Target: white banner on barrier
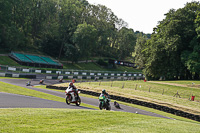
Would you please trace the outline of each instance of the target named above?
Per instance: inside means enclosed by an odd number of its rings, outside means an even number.
[[[46,76],[46,79],[52,79],[52,76]]]
[[[128,76],[131,76],[131,74],[128,74]]]
[[[87,73],[82,73],[82,75],[87,75]]]
[[[63,79],[63,76],[58,76],[58,79]]]
[[[120,76],[122,74],[117,74],[117,76]]]
[[[123,78],[126,80],[129,78],[125,77]]]
[[[41,73],[41,70],[35,70],[36,73]]]
[[[107,77],[103,77],[103,79],[107,79]]]
[[[82,79],[82,76],[78,76],[78,79]]]
[[[111,74],[111,76],[114,76],[116,74]]]
[[[94,73],[90,73],[90,75],[94,75]]]
[[[142,74],[139,74],[139,76],[142,76]]]
[[[0,77],[5,77],[5,73],[0,73]]]
[[[91,76],[87,76],[87,79],[91,79]]]
[[[134,76],[137,76],[137,74],[134,74]]]
[[[66,75],[67,73],[67,75],[71,73],[69,72],[65,72]]]
[[[12,74],[12,77],[18,78],[19,76],[19,74]]]
[[[8,67],[8,70],[15,71],[16,71],[16,68],[10,67]]]
[[[108,73],[103,74],[106,76],[108,76]]]
[[[21,71],[25,72],[29,72],[29,69],[24,69]]]
[[[46,73],[52,73],[52,71],[46,71]]]
[[[122,77],[118,77],[116,78],[120,80],[121,78]]]
[[[96,74],[100,76],[102,74],[100,73]]]
[[[57,73],[61,74],[61,71],[56,71],[56,74],[59,74]]]
[[[123,76],[126,76],[126,74],[123,74]]]
[[[74,72],[74,75],[78,75],[79,73],[78,72]]]
[[[73,76],[68,76],[69,79],[73,79]]]

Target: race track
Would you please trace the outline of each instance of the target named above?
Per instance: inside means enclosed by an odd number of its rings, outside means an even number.
[[[0,108],[62,108],[81,109],[91,109],[86,107],[80,106],[76,106],[73,104],[67,105],[64,101],[62,102],[51,101],[49,100],[33,97],[27,96],[18,95],[16,94],[0,93]],[[41,89],[30,86],[26,86],[26,82],[29,80],[23,79],[0,79],[0,81],[23,87],[34,90],[46,93],[64,98],[65,98],[65,93],[55,91],[51,90]],[[118,109],[114,107],[114,103],[111,102],[111,109],[114,111],[118,111],[134,113],[151,116],[165,118],[170,119],[172,119],[161,115],[150,112],[135,108],[120,104],[122,105],[119,106],[123,109]],[[98,103],[98,98],[96,99],[86,97],[82,97],[81,95],[81,101],[84,103],[98,107],[99,101]],[[45,82],[44,82],[46,85],[59,83],[58,80],[45,80]],[[39,79],[35,79],[31,81],[31,84],[35,86],[38,85],[39,85]]]

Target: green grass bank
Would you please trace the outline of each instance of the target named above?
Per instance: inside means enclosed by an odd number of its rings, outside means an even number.
[[[122,132],[149,133],[176,133],[199,133],[200,131],[199,124],[175,120],[166,119],[158,118],[136,114],[120,112],[106,111],[98,111],[82,110],[60,109],[0,109],[0,114],[1,123],[0,132],[13,132],[17,133],[26,132],[82,132],[92,133],[101,132],[109,132],[118,133]]]

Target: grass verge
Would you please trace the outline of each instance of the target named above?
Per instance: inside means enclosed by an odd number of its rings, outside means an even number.
[[[99,132],[114,132],[112,133],[121,132],[128,132],[147,133],[151,132],[156,133],[161,133],[159,132],[166,133],[172,132],[181,133],[187,133],[189,132],[196,133],[200,132],[199,124],[186,122],[182,121],[158,118],[136,114],[130,113],[121,112],[105,111],[77,110],[65,109],[0,109],[0,114],[1,123],[0,132],[16,132],[14,133],[23,132],[86,132],[90,133]]]

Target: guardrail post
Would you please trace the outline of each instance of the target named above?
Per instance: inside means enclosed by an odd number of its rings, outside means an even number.
[[[164,88],[162,94],[163,96],[164,93]]]

